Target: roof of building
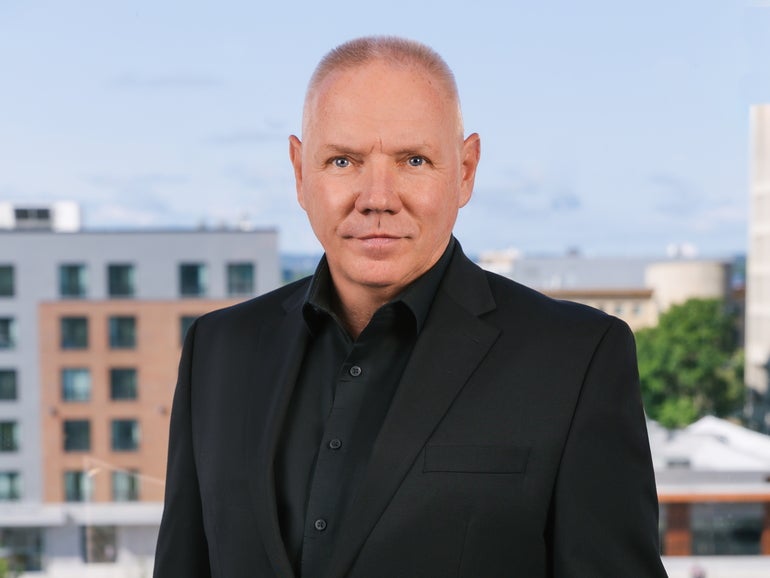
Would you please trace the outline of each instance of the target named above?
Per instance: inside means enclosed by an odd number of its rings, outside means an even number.
[[[770,472],[770,436],[755,432],[731,422],[711,416],[707,416],[681,430],[667,430],[655,422],[647,422],[654,464],[657,471],[672,470],[684,470],[710,472]]]

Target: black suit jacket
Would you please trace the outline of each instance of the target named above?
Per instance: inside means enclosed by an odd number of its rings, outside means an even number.
[[[650,578],[666,576],[658,554],[657,499],[639,390],[633,337],[623,322],[585,306],[553,300],[509,280],[480,270],[457,247],[378,437],[357,496],[342,524],[327,578],[489,578],[512,577]],[[252,300],[202,317],[190,329],[183,351],[172,415],[165,507],[156,554],[155,578],[216,578],[293,577],[278,524],[272,464],[282,422],[308,339],[301,308],[309,280],[303,280]]]

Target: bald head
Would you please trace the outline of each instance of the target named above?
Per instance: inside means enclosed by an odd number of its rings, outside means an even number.
[[[439,54],[429,47],[419,42],[392,36],[372,36],[354,39],[338,46],[326,54],[318,64],[309,82],[306,94],[303,115],[303,133],[306,132],[316,96],[326,80],[336,73],[346,71],[378,61],[383,62],[395,68],[417,68],[437,82],[438,87],[456,106],[459,136],[463,135],[463,124],[458,92],[454,76],[450,68]]]

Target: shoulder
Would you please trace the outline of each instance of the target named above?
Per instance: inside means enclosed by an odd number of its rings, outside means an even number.
[[[484,272],[496,305],[497,317],[507,320],[509,324],[515,324],[540,333],[549,333],[553,335],[571,335],[575,336],[592,334],[599,338],[612,328],[622,332],[631,333],[625,322],[600,310],[580,303],[553,298],[510,279],[490,272]]]
[[[539,336],[546,340],[554,340],[561,337],[571,341],[587,337],[599,338],[613,326],[631,332],[624,322],[595,308],[575,302],[555,299],[506,277],[482,269],[459,250],[455,254],[445,279],[443,287],[456,302],[504,332],[513,332]]]

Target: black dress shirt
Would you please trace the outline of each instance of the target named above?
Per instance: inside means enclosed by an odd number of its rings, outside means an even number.
[[[352,501],[393,396],[431,306],[438,286],[451,258],[455,243],[453,238],[439,261],[396,298],[379,309],[356,340],[351,339],[332,309],[333,288],[326,258],[321,260],[310,285],[303,312],[310,336],[283,428],[275,460],[275,478],[278,511],[283,541],[296,575],[302,578],[320,578],[328,564],[339,525]]]

